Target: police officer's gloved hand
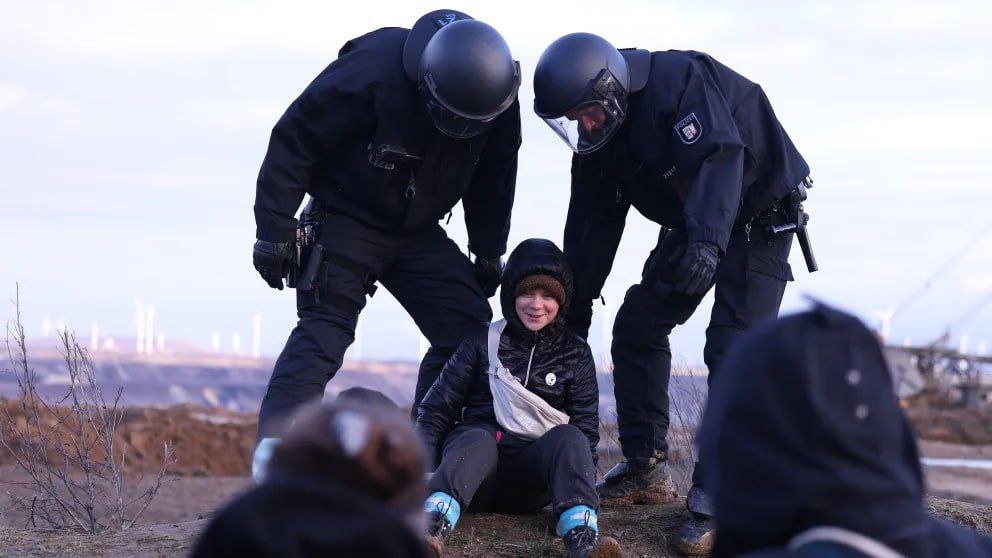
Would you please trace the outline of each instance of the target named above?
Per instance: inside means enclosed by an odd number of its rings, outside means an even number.
[[[566,317],[566,327],[575,334],[584,339],[588,339],[588,332],[591,322],[594,301],[590,299],[575,297],[569,307],[568,313]]]
[[[716,269],[719,259],[719,247],[709,242],[702,241],[689,244],[684,255],[680,261],[676,273],[675,290],[690,296],[701,296],[707,292],[714,282]]]
[[[476,256],[474,267],[474,272],[487,298],[492,297],[495,293],[500,284],[502,274],[504,267],[504,263],[502,257],[494,258],[487,258]]]
[[[289,275],[293,259],[294,251],[292,242],[273,242],[262,240],[256,240],[253,251],[253,263],[255,268],[270,287],[283,290],[283,278]]]

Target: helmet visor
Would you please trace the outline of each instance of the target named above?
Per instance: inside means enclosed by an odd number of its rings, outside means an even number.
[[[487,129],[494,118],[482,119],[475,119],[458,115],[445,107],[432,95],[428,95],[426,106],[428,114],[435,127],[447,136],[458,139],[463,139],[476,137]]]
[[[596,100],[583,103],[557,118],[542,118],[565,142],[574,152],[581,154],[591,153],[606,144],[616,132],[622,123],[622,112],[610,108],[606,101]]]

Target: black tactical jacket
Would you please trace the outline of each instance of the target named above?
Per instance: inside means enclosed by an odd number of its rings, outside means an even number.
[[[572,277],[562,253],[552,242],[542,239],[530,239],[520,244],[509,257],[502,280],[501,305],[507,324],[501,337],[499,352],[500,361],[517,379],[526,380],[526,387],[554,407],[570,416],[570,423],[579,428],[587,437],[594,460],[599,439],[598,390],[594,360],[587,343],[563,327],[568,302],[559,309],[558,319],[538,332],[528,331],[518,319],[514,307],[514,292],[516,284],[525,277],[537,274],[551,275],[562,283],[570,301],[573,291]],[[487,336],[484,332],[464,340],[448,362],[420,405],[417,427],[428,447],[428,455],[437,456],[446,436],[456,422],[484,425],[500,429],[495,417],[487,370],[489,365]]]
[[[773,201],[786,196],[810,173],[808,166],[777,119],[762,88],[705,54],[691,51],[652,52],[646,85],[629,96],[627,118],[610,143],[588,155],[573,155],[571,197],[564,237],[564,250],[575,274],[578,304],[597,297],[611,269],[630,206],[649,219],[666,227],[685,230],[689,242],[708,241],[725,251],[735,222],[741,224],[770,207]]]
[[[273,128],[268,150],[259,173],[254,210],[259,239],[284,242],[294,237],[296,224],[295,214],[307,192],[332,213],[343,213],[370,226],[388,232],[406,232],[434,224],[462,199],[471,252],[491,258],[505,253],[514,193],[520,133],[519,104],[515,102],[481,135],[471,139],[453,139],[439,132],[431,123],[415,83],[407,78],[402,65],[402,51],[409,29],[382,28],[346,43],[335,60],[300,94]]]

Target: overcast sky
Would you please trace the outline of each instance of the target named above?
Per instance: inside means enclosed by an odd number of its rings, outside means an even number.
[[[227,348],[233,331],[249,337],[253,313],[263,316],[263,353],[277,355],[295,320],[293,292],[269,290],[251,267],[254,183],[272,125],[290,102],[350,38],[382,26],[410,26],[420,14],[443,5],[407,2],[140,2],[0,2],[0,292],[6,300],[20,281],[28,335],[39,336],[46,316],[88,334],[92,321],[110,335],[133,336],[134,299],[157,305],[157,329],[168,337],[206,345],[217,331]],[[560,244],[567,203],[570,150],[532,113],[531,73],[542,50],[560,34],[593,31],[621,47],[702,50],[763,86],[789,134],[811,165],[816,184],[809,201],[810,229],[821,271],[808,275],[797,247],[792,260],[795,276],[782,310],[801,308],[804,293],[833,302],[875,323],[875,312],[900,302],[923,285],[944,261],[970,243],[975,246],[892,322],[892,339],[929,340],[951,326],[955,342],[966,333],[971,350],[992,339],[992,303],[958,325],[992,290],[992,233],[975,242],[975,235],[991,223],[992,85],[992,20],[987,2],[463,2],[450,4],[500,29],[523,68],[523,140],[510,246],[528,237],[548,237]],[[411,320],[383,289],[362,314],[363,355],[368,358],[415,358],[420,345]],[[633,212],[604,296],[614,310],[638,275],[658,228]],[[674,350],[688,363],[700,362],[711,296],[673,337]],[[457,208],[447,232],[464,247],[463,213]],[[597,317],[590,338],[597,354],[602,340]]]

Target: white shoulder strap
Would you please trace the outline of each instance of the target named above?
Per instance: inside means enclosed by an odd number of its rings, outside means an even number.
[[[895,551],[876,540],[856,532],[833,526],[823,526],[809,529],[797,535],[790,540],[787,546],[788,551],[797,550],[804,545],[819,541],[825,541],[837,543],[854,549],[873,558],[906,558],[901,554]]]
[[[502,319],[490,324],[488,334],[488,347],[489,373],[494,373],[498,368],[502,367],[498,357],[498,351],[501,335],[506,325],[506,320]]]

